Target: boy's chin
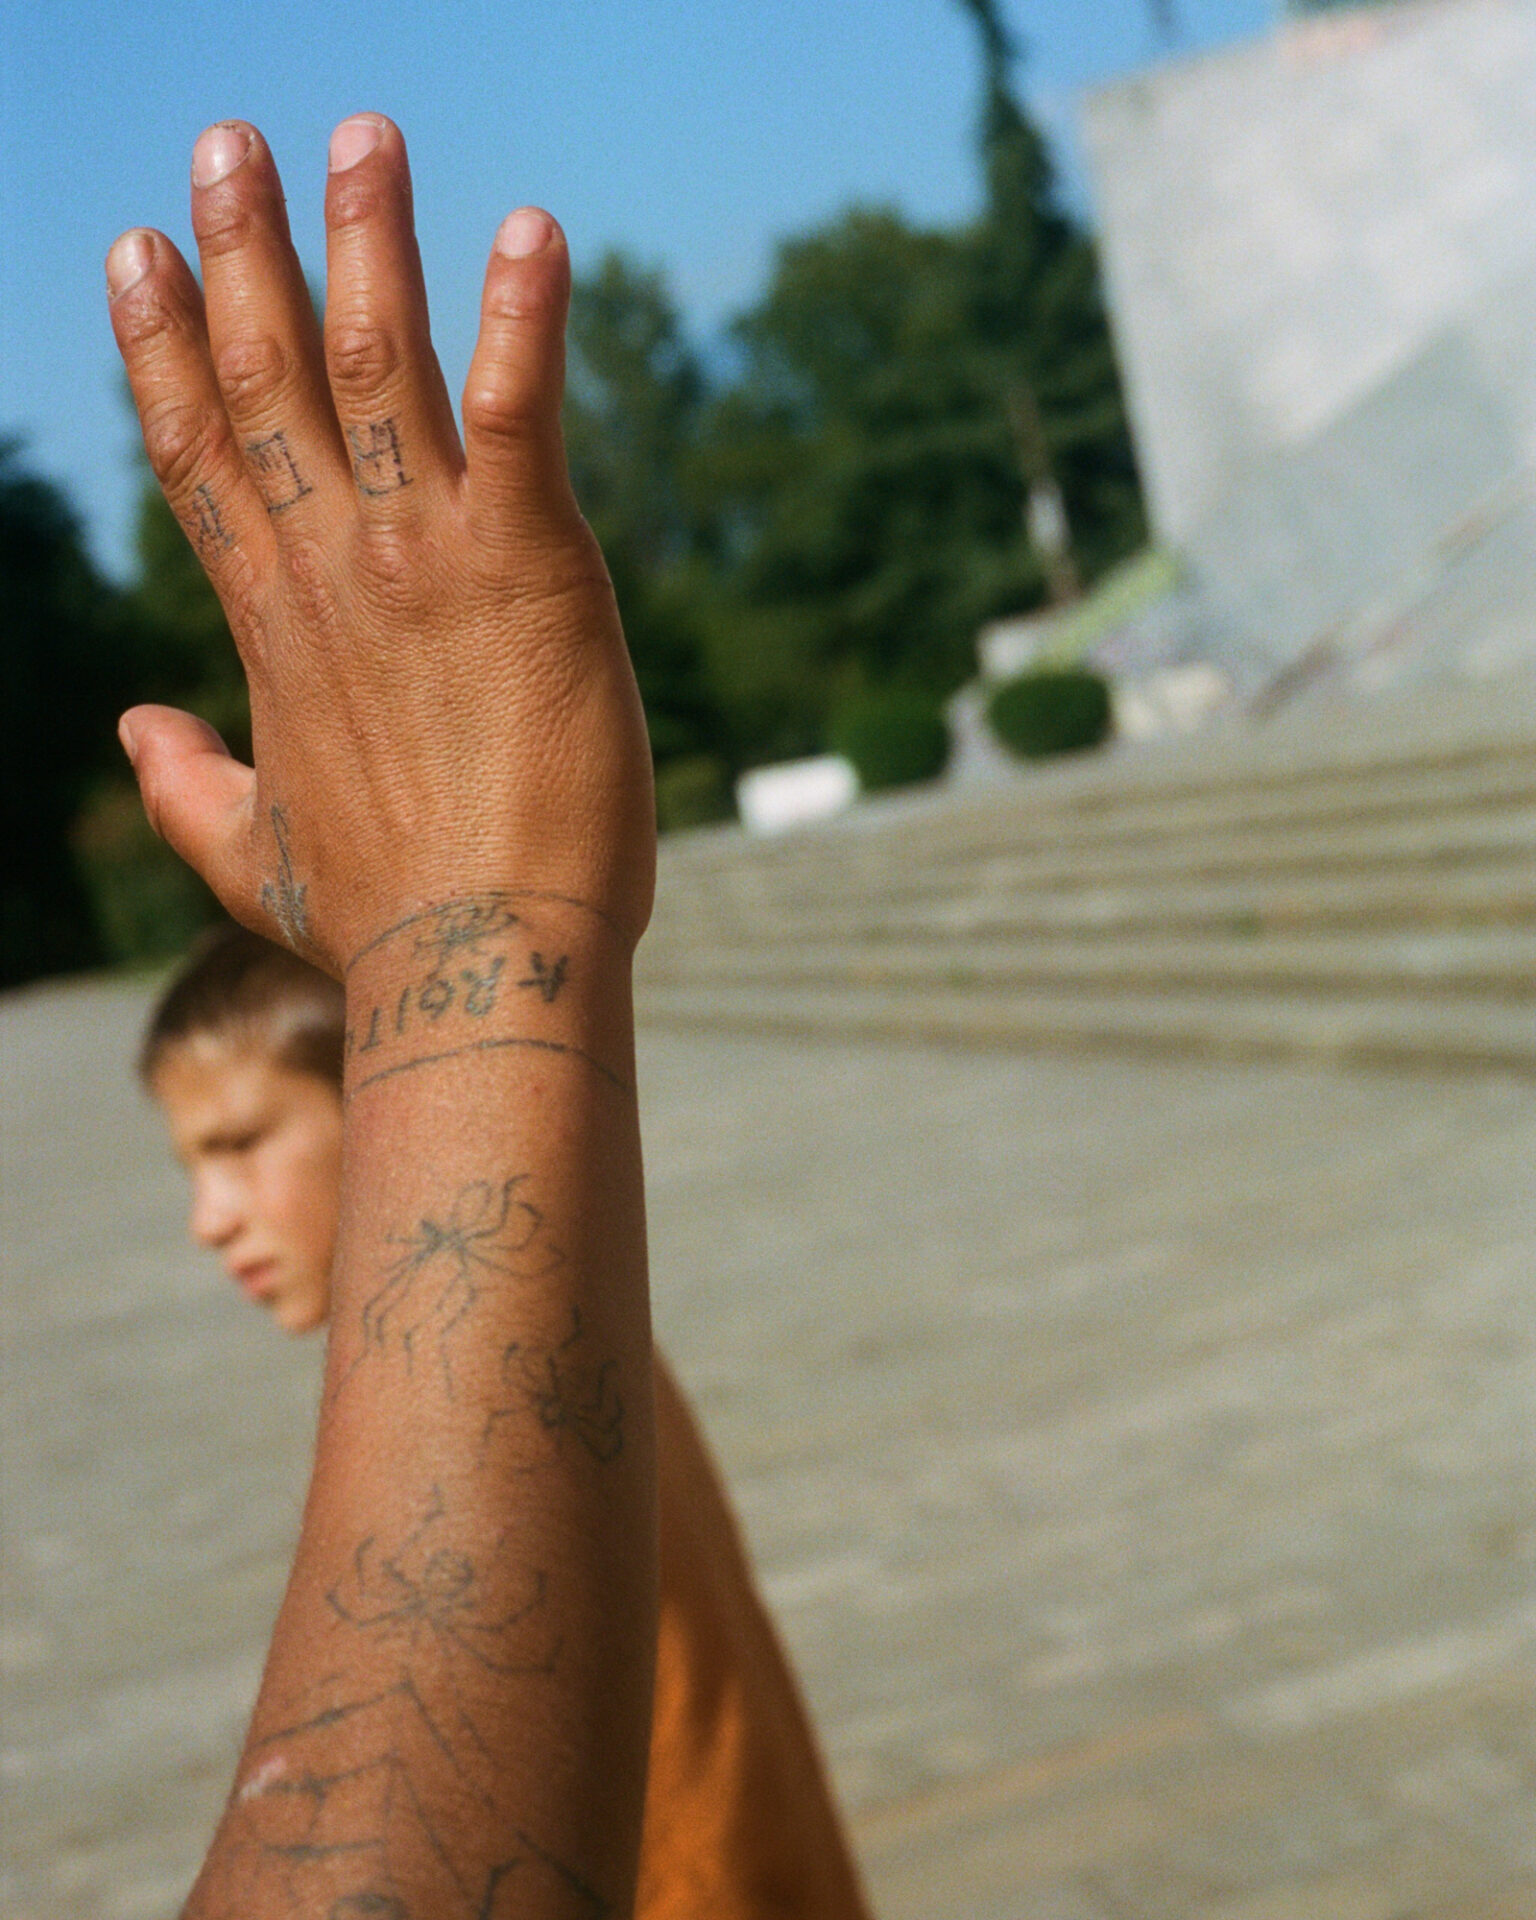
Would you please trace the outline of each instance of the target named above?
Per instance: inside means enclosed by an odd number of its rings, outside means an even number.
[[[288,1301],[280,1300],[272,1303],[269,1309],[272,1318],[279,1330],[292,1337],[302,1337],[318,1331],[324,1326],[327,1315],[324,1305],[300,1299]]]

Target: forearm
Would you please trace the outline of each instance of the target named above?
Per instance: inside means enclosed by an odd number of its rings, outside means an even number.
[[[235,1788],[189,1915],[305,1913],[404,1920],[619,1913],[627,1909],[638,1842],[654,1626],[653,1468],[642,1185],[633,1077],[628,944],[601,916],[570,902],[509,893],[443,903],[376,940],[351,966],[343,1214],[317,1459],[298,1554]]]

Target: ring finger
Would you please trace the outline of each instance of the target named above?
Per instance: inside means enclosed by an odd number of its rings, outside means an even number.
[[[410,184],[402,135],[384,116],[360,115],[342,123],[332,138],[326,207],[328,278],[324,339],[333,399],[348,444],[355,488],[365,508],[380,512],[409,507],[415,497],[406,491],[424,482],[422,493],[463,473],[463,459],[450,400],[430,339],[426,294],[412,220]]]

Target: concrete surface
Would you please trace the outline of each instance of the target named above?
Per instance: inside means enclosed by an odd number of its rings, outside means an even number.
[[[1501,1076],[1351,1076],[1289,1066],[1015,1057],[918,1048],[649,1035],[643,1060],[659,1325],[724,1461],[771,1597],[806,1683],[882,1920],[1528,1920],[1536,1910],[1536,1393],[1536,1089]],[[125,1074],[144,989],[97,983],[16,996],[0,1005],[6,1244],[4,1427],[6,1920],[163,1920],[182,1897],[226,1786],[297,1519],[318,1355],[282,1342],[180,1237],[181,1183]]]
[[[1536,1073],[1536,675],[1513,673],[1450,691],[1418,685],[1371,701],[1312,699],[1263,723],[1234,721],[1193,738],[1048,762],[980,792],[931,787],[878,797],[841,819],[762,843],[721,828],[669,840],[663,849],[658,910],[637,971],[642,1016],[678,1030],[875,1039],[917,1035],[950,1044],[1241,1056],[1310,1056],[1333,1065],[1478,1066]]]

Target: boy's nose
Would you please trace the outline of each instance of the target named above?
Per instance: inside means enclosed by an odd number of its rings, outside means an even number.
[[[211,1248],[219,1248],[226,1244],[238,1230],[241,1216],[236,1195],[223,1183],[211,1180],[199,1180],[196,1184],[188,1222],[189,1234],[200,1245]]]

